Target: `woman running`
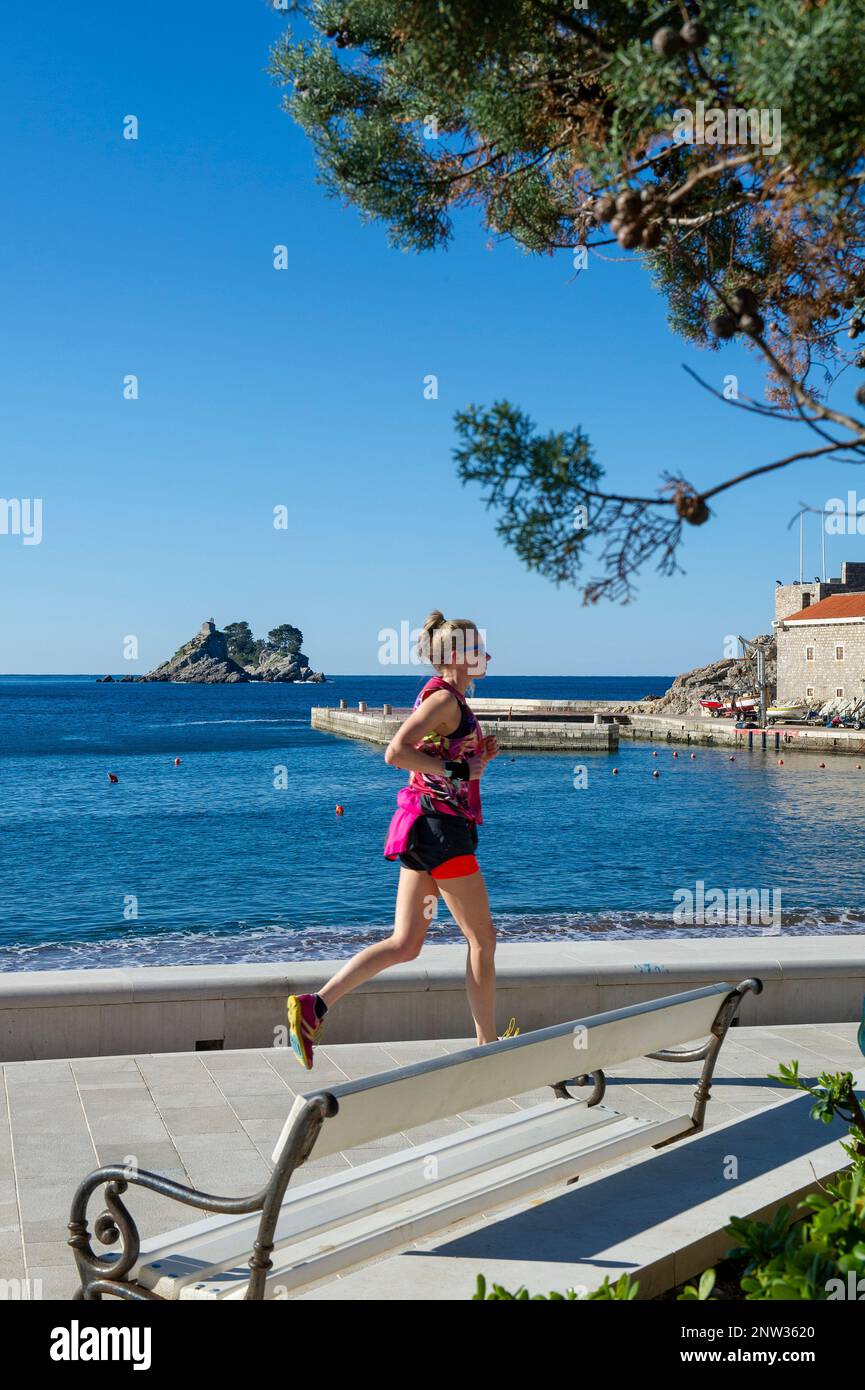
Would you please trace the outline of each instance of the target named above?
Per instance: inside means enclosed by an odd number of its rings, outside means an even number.
[[[418,652],[438,673],[424,684],[411,713],[389,743],[384,761],[410,773],[408,785],[400,791],[385,843],[384,857],[401,861],[393,935],[353,956],[316,994],[290,995],[288,1001],[290,1040],[297,1057],[306,1068],[312,1068],[314,1046],[321,1041],[323,1017],[339,998],[391,965],[418,957],[440,894],[468,942],[466,987],[479,1045],[495,1042],[495,930],[492,922],[485,883],[475,855],[481,818],[480,779],[487,765],[499,752],[496,738],[485,736],[465,697],[472,680],[485,676],[488,658],[477,626],[466,618],[448,621],[436,610],[425,621]],[[503,1038],[519,1032],[512,1018]]]

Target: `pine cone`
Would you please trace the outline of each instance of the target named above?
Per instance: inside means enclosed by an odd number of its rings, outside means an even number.
[[[690,48],[702,48],[708,41],[709,35],[706,26],[698,20],[690,20],[684,24],[680,31],[680,38],[685,45]]]
[[[640,194],[635,190],[631,189],[627,189],[620,194],[616,200],[616,209],[618,213],[624,216],[635,216],[640,212],[642,204]]]
[[[732,312],[738,317],[744,315],[755,315],[758,311],[758,302],[756,296],[752,290],[746,286],[736,288],[730,296],[730,304]]]
[[[709,516],[709,509],[704,499],[695,493],[684,490],[680,490],[675,499],[675,505],[677,513],[682,519],[692,525],[703,525]]]
[[[711,319],[710,324],[711,330],[715,336],[721,339],[728,339],[732,338],[736,331],[736,321],[731,315],[725,312],[721,312]]]
[[[642,233],[641,223],[635,222],[624,224],[618,233],[618,240],[620,245],[626,249],[633,249],[640,244]]]
[[[738,324],[739,330],[749,336],[761,336],[764,331],[764,319],[758,314],[743,314],[740,318]]]
[[[664,58],[672,57],[682,49],[682,40],[679,33],[671,27],[665,25],[654,34],[652,41],[652,46],[655,53]]]

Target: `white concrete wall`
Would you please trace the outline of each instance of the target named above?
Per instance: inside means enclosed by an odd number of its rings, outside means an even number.
[[[523,1032],[713,982],[738,980],[754,973],[764,979],[764,995],[746,1000],[741,1020],[751,1025],[858,1021],[865,992],[865,936],[726,939],[696,937],[671,941],[499,945],[497,953],[499,1023],[502,1028],[513,1013]],[[220,1040],[226,1050],[279,1044],[287,993],[318,989],[340,963],[323,961],[270,965],[205,966],[8,973],[0,979],[0,1061],[194,1050],[198,1043]],[[473,1032],[464,986],[465,950],[459,946],[429,946],[417,960],[391,969],[341,1001],[326,1018],[326,1038],[332,1043],[463,1037]]]

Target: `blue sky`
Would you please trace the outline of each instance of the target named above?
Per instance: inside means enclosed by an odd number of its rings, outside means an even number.
[[[798,531],[786,526],[802,501],[817,506],[857,485],[852,468],[804,463],[725,495],[711,524],[689,534],[681,557],[687,574],[666,580],[646,571],[635,604],[583,607],[578,593],[529,574],[499,540],[477,489],[459,484],[451,455],[455,409],[506,397],[524,406],[543,429],[584,426],[614,488],[652,490],[660,472],[679,469],[703,486],[789,451],[795,434],[714,402],[681,371],[687,361],[719,387],[735,371],[744,390],[759,390],[757,369],[738,348],[702,354],[677,342],[639,264],[593,264],[575,280],[569,254],[542,260],[490,240],[474,218],[462,217],[450,250],[418,257],[389,249],[385,229],[323,195],[306,138],[280,109],[280,94],[267,75],[268,50],[284,22],[264,0],[217,0],[203,8],[152,0],[147,6],[17,7],[6,21],[1,107],[7,147],[2,255],[4,360],[0,428],[4,497],[44,499],[41,544],[0,534],[0,669],[7,672],[137,671],[156,665],[212,615],[220,625],[245,617],[258,634],[284,620],[301,626],[312,665],[330,672],[378,672],[379,630],[419,623],[432,606],[485,626],[497,673],[614,674],[678,671],[721,656],[726,634],[768,631],[775,578],[798,576]],[[829,569],[865,556],[862,536],[828,539]],[[819,572],[819,522],[810,517],[806,575]],[[122,642],[129,633],[139,638],[140,662],[123,662]],[[288,270],[273,270],[273,246],[289,246]],[[139,399],[123,400],[123,378],[138,375]],[[139,140],[123,140],[123,117],[139,119]],[[423,379],[438,375],[439,400],[424,400]],[[288,530],[273,529],[273,508],[288,507]]]

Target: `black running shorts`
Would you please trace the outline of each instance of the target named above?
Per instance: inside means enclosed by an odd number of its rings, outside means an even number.
[[[407,850],[399,854],[399,862],[408,868],[431,873],[441,868],[449,861],[473,858],[478,842],[478,831],[475,822],[461,815],[438,814],[430,813],[419,816],[412,826]],[[473,872],[472,868],[466,863],[465,872]]]

